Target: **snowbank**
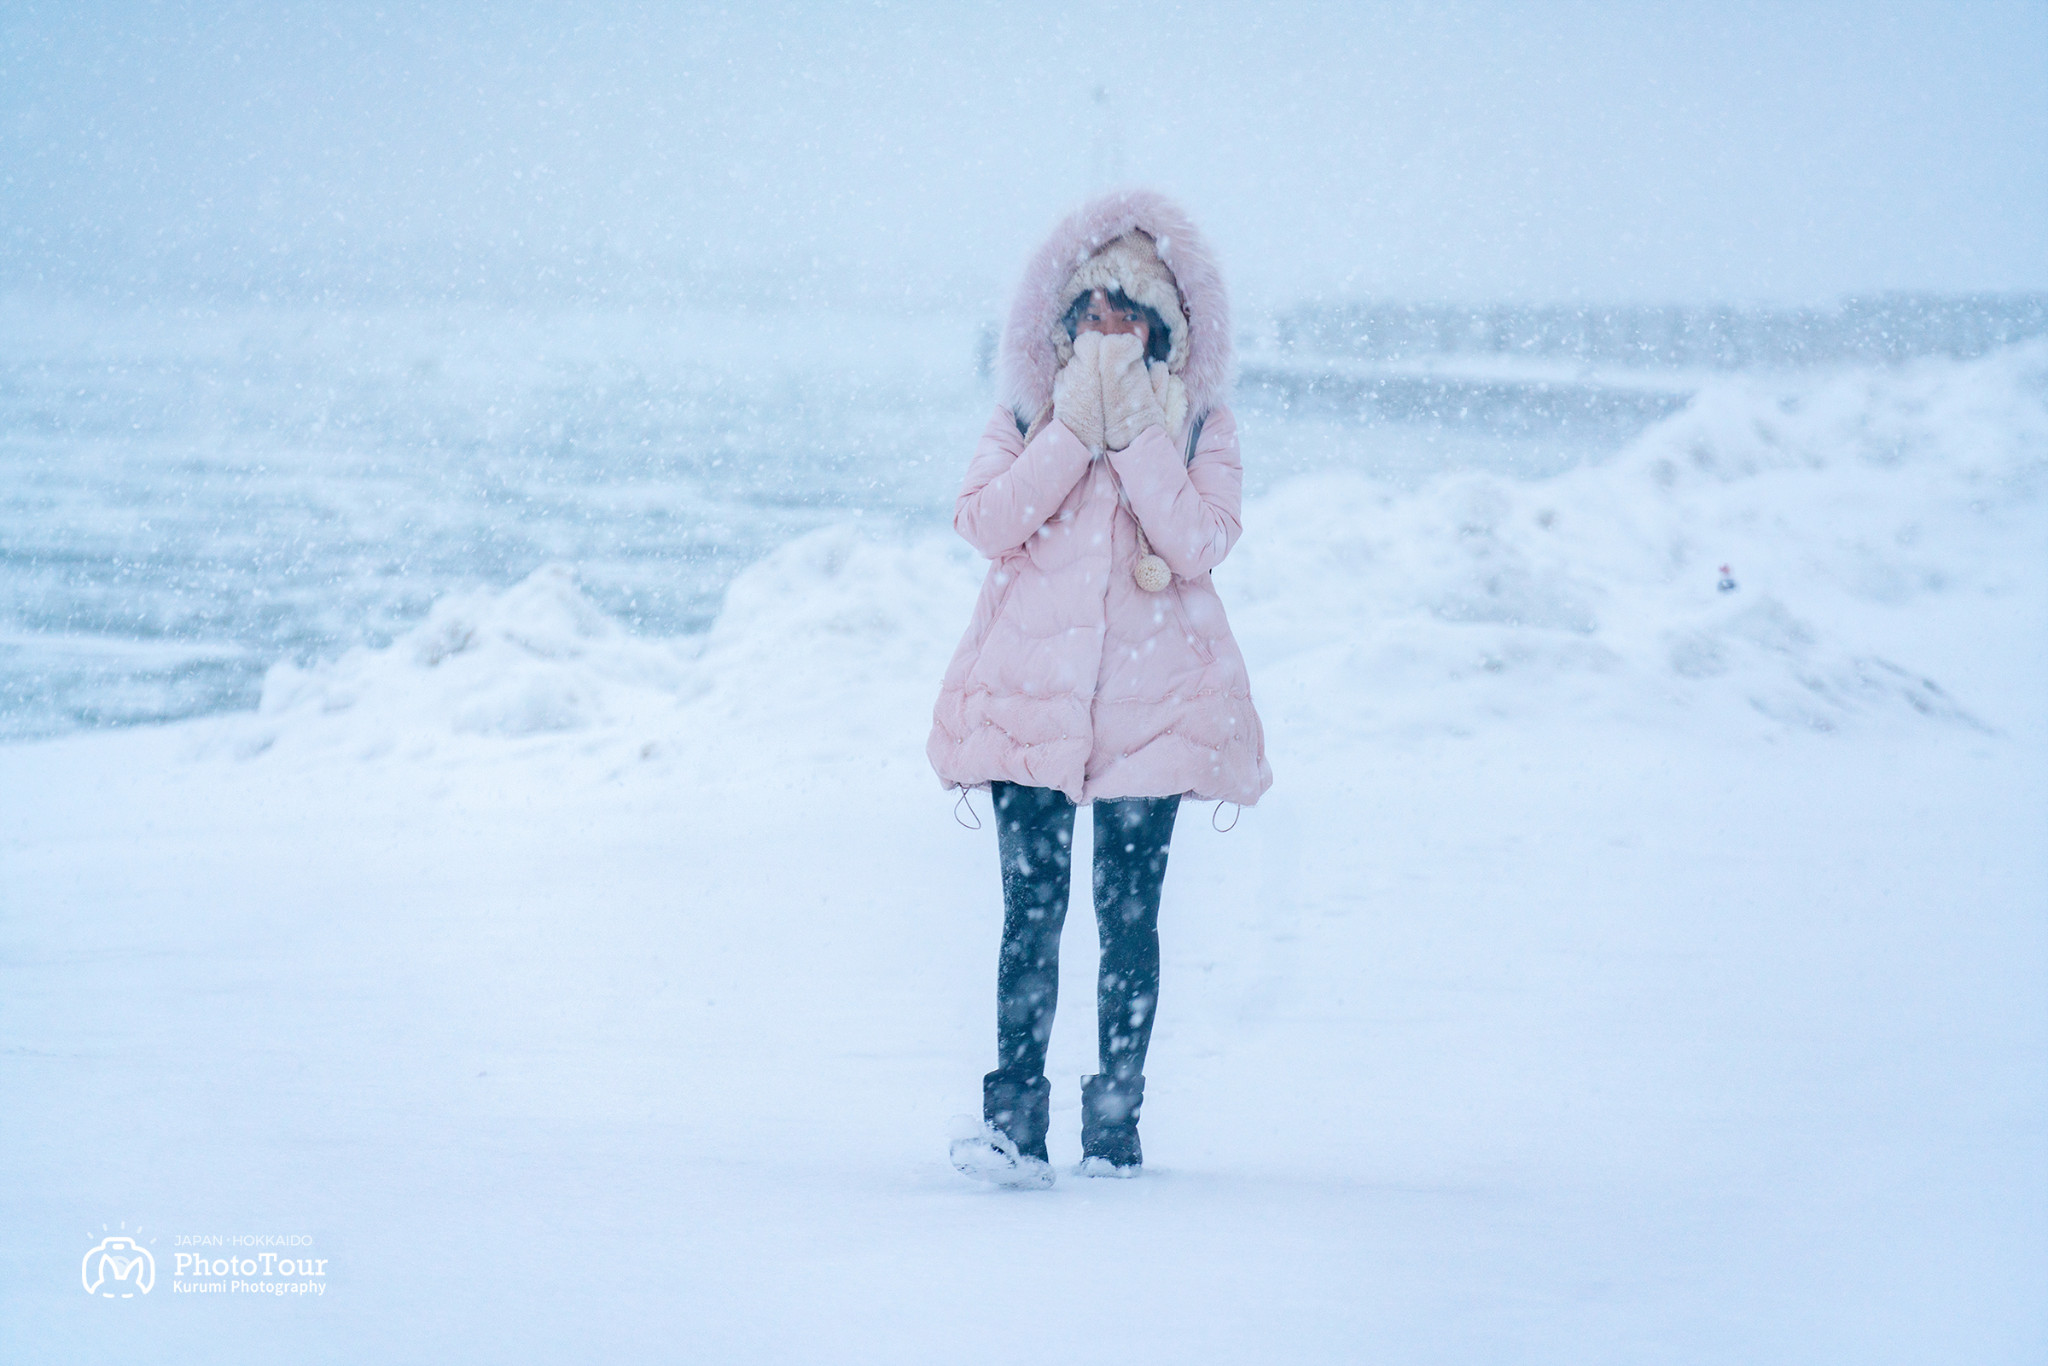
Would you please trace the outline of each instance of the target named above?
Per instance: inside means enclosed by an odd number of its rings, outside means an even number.
[[[1938,680],[1939,660],[1912,652],[1914,615],[1999,602],[2048,566],[2042,490],[2048,475],[2048,348],[2036,343],[1975,362],[1845,374],[1788,394],[1754,381],[1722,381],[1606,463],[1541,481],[1463,472],[1406,492],[1345,472],[1298,477],[1246,507],[1244,539],[1217,576],[1279,748],[1387,729],[1466,733],[1511,718],[1562,709],[1617,719],[1819,729],[1916,720],[1995,727]],[[277,665],[237,753],[303,748],[364,756],[580,732],[588,747],[696,757],[720,765],[919,757],[932,693],[967,616],[984,564],[950,534],[887,542],[845,523],[791,541],[736,577],[709,636],[673,642],[638,639],[601,613],[557,564],[504,592],[448,598],[403,639],[308,669]]]
[[[1912,633],[1873,618],[1872,608],[1937,611],[2010,593],[2045,564],[2041,485],[2048,463],[2048,350],[2037,344],[1971,364],[1931,363],[1891,372],[1846,374],[1788,395],[1756,381],[1721,381],[1610,460],[1541,482],[1467,473],[1403,493],[1340,474],[1295,480],[1247,512],[1247,538],[1218,578],[1256,662],[1279,665],[1280,685],[1321,699],[1326,720],[1340,707],[1417,726],[1467,728],[1499,716],[1564,705],[1634,716],[1734,703],[1741,714],[1824,730],[1900,712],[1963,721],[1969,712],[1933,679],[1935,660],[1885,653]]]
[[[382,650],[359,647],[311,669],[280,662],[267,673],[255,725],[239,736],[239,752],[253,755],[286,744],[340,749],[373,758],[398,748],[419,755],[444,736],[522,737],[608,727],[670,709],[688,686],[687,644],[636,639],[581,593],[568,566],[547,565],[503,593],[477,591],[443,598],[418,626]]]

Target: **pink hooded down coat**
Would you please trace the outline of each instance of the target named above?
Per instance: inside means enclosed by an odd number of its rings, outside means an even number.
[[[926,751],[944,789],[986,787],[994,779],[1057,789],[1074,801],[1173,794],[1252,805],[1273,782],[1243,660],[1210,577],[1239,537],[1242,475],[1234,417],[1223,402],[1232,366],[1227,298],[1213,258],[1185,214],[1162,196],[1134,191],[1094,199],[1063,221],[1034,255],[1016,294],[1003,338],[1001,368],[1004,396],[981,438],[956,503],[954,527],[992,563],[971,618],[942,680]],[[1149,233],[1180,290],[1188,323],[1188,354],[1177,372],[1187,391],[1189,416],[1202,418],[1193,458],[1158,425],[1146,429],[1125,450],[1096,458],[1061,421],[1049,421],[1027,446],[1019,430],[1049,403],[1059,361],[1049,334],[1069,302],[1063,289],[1077,266],[1134,227]],[[1146,592],[1133,579],[1139,526],[1174,576],[1164,591]]]

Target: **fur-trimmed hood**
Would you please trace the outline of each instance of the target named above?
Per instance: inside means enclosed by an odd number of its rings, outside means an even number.
[[[1001,342],[999,364],[1004,402],[1025,422],[1038,415],[1051,400],[1052,384],[1062,358],[1053,334],[1075,292],[1069,284],[1105,248],[1136,231],[1150,236],[1152,249],[1176,282],[1186,323],[1185,354],[1169,359],[1169,367],[1186,387],[1189,411],[1199,416],[1226,399],[1234,372],[1228,297],[1212,251],[1183,209],[1163,195],[1150,190],[1123,190],[1093,198],[1064,218],[1032,255],[1015,294]],[[1114,273],[1119,254],[1131,254],[1128,241],[1109,253],[1104,265]],[[1161,310],[1171,329],[1178,320]],[[1176,336],[1174,351],[1183,351]]]

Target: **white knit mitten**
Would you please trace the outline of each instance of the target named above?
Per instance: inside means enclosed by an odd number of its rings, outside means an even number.
[[[1053,384],[1054,415],[1093,453],[1100,454],[1104,449],[1105,418],[1100,360],[1101,334],[1085,332],[1075,337],[1073,358],[1056,373]]]
[[[1101,345],[1101,381],[1104,417],[1103,441],[1107,450],[1122,451],[1149,426],[1165,424],[1164,408],[1155,389],[1136,335],[1114,334],[1103,337]]]
[[[1188,406],[1186,389],[1179,377],[1170,373],[1163,363],[1150,363],[1149,375],[1164,414],[1164,427],[1169,437],[1179,443],[1184,433]]]

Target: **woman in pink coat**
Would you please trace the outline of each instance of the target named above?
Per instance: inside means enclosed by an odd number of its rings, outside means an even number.
[[[993,563],[941,686],[927,752],[944,788],[989,788],[995,808],[1006,918],[998,972],[998,1067],[984,1078],[984,1125],[953,1142],[953,1161],[964,1173],[1010,1185],[1048,1185],[1046,1047],[1057,999],[1057,948],[1069,896],[1074,807],[1094,803],[1094,893],[1102,950],[1097,1006],[1101,1072],[1083,1079],[1083,1174],[1136,1176],[1142,1161],[1137,1128],[1158,979],[1157,915],[1172,829],[1182,796],[1252,805],[1273,782],[1244,664],[1209,576],[1239,538],[1242,477],[1233,415],[1224,403],[1232,365],[1227,298],[1213,256],[1183,211],[1160,195],[1128,191],[1092,200],[1061,222],[1033,256],[1012,305],[1001,349],[1002,401],[982,437],[956,503],[954,528]]]

